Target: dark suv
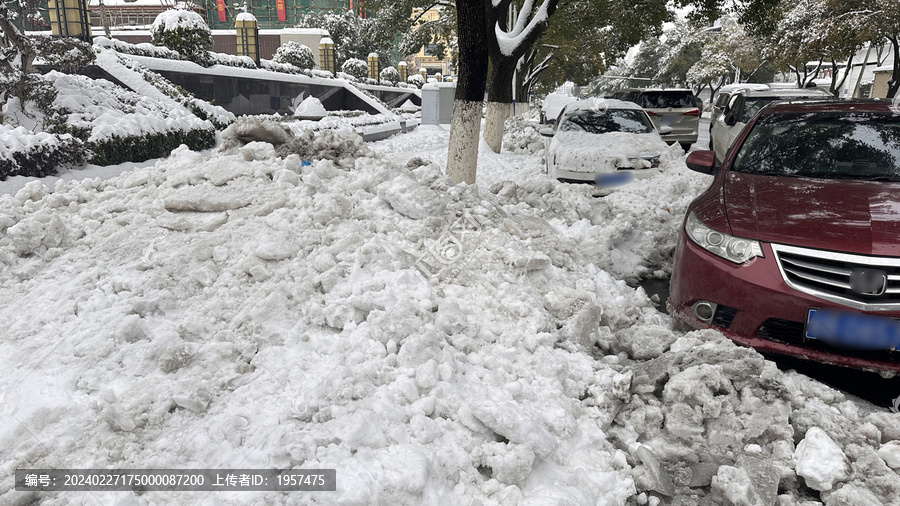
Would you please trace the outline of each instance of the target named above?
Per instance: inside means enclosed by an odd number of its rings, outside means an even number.
[[[672,131],[662,134],[662,139],[671,144],[677,141],[686,152],[697,140],[702,103],[696,98],[691,90],[685,89],[628,89],[614,94],[613,98],[637,103],[647,112],[657,129],[664,126],[670,127]]]

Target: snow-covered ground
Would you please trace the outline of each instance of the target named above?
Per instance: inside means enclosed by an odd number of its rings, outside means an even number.
[[[0,504],[560,504],[900,504],[900,440],[900,415],[845,395],[803,375],[781,371],[754,351],[736,346],[713,330],[682,334],[629,279],[665,275],[671,268],[671,252],[687,203],[708,184],[707,176],[689,172],[679,160],[661,174],[597,199],[589,187],[554,183],[544,176],[539,154],[491,153],[481,145],[477,186],[452,185],[442,173],[449,131],[439,126],[423,128],[367,146],[352,133],[321,132],[302,158],[261,142],[202,154],[179,148],[168,158],[112,177],[0,183],[0,449]],[[115,468],[334,468],[337,473],[337,492],[26,493],[12,490],[16,468]]]

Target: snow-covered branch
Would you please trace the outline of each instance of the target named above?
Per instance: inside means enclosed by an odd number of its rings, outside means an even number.
[[[535,4],[534,0],[526,0],[516,17],[516,22],[511,29],[505,31],[498,20],[495,26],[495,34],[501,53],[505,56],[512,56],[522,49],[530,46],[539,33],[539,27],[547,22],[557,4],[558,0],[544,0],[538,9],[534,11]],[[493,0],[494,7],[499,6],[503,0]]]

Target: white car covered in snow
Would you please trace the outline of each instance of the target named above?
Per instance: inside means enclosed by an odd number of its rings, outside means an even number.
[[[548,176],[564,182],[582,182],[595,183],[601,186],[615,186],[626,183],[636,178],[650,177],[659,173],[660,158],[669,149],[645,111],[635,103],[611,99],[591,99],[569,103],[560,114],[553,128],[542,128],[541,134],[551,138],[546,150],[545,160]]]

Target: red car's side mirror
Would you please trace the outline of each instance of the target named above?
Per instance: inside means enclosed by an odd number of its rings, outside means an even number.
[[[695,151],[688,154],[686,161],[686,165],[691,170],[706,174],[713,174],[716,168],[715,157],[715,151]]]

